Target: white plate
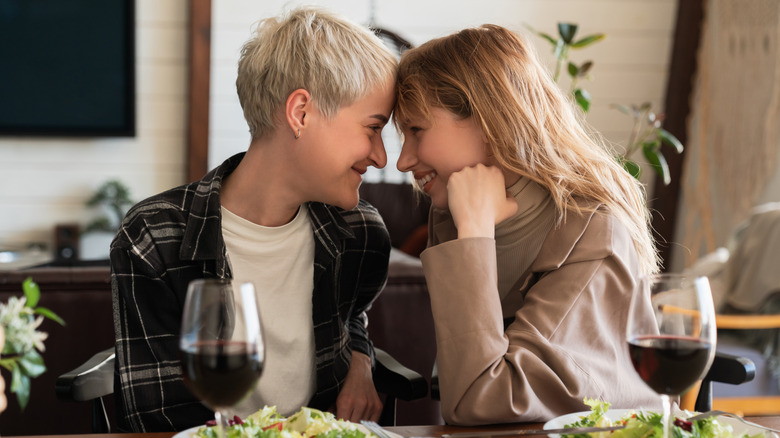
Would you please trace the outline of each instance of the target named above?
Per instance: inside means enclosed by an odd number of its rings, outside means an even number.
[[[718,416],[718,421],[722,423],[731,425],[735,436],[739,436],[745,433],[752,435],[762,432],[769,438],[778,438],[777,434],[758,427],[746,425],[738,420],[724,416]],[[567,424],[571,424],[590,414],[590,411],[583,411],[560,416],[546,422],[543,427],[545,429],[551,429],[564,428]],[[645,411],[641,409],[610,409],[604,415],[613,422],[618,420],[632,412]],[[549,437],[560,437],[556,434],[550,434]],[[649,410],[645,412],[655,412]]]
[[[592,411],[581,411],[560,416],[550,420],[544,424],[543,429],[554,429],[565,428],[566,425],[574,423],[580,420],[581,418],[589,415]],[[612,409],[606,411],[605,416],[611,421],[616,421],[629,414],[630,412],[636,410],[626,409]],[[558,437],[561,435],[555,434],[550,434],[549,437]]]
[[[201,426],[196,426],[180,432],[176,433],[172,438],[190,438],[194,436],[197,431]],[[361,424],[355,424],[357,428],[367,435],[371,435],[370,431]],[[392,438],[403,438],[402,436],[392,432],[386,431]]]
[[[193,436],[201,426],[196,426],[177,433],[172,437],[174,438],[189,438]]]

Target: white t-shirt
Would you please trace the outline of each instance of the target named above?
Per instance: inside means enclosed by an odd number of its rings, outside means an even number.
[[[254,283],[258,297],[266,347],[265,367],[255,390],[234,409],[235,414],[243,418],[266,405],[276,405],[279,413],[286,416],[306,405],[316,391],[315,356],[312,311],[314,240],[307,208],[302,206],[292,222],[279,227],[265,227],[246,220],[222,208],[222,231],[233,276],[238,281],[248,281]]]

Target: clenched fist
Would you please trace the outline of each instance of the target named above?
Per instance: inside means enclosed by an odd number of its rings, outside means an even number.
[[[475,237],[495,237],[495,225],[515,214],[518,208],[516,200],[507,194],[504,175],[498,167],[478,164],[472,167],[467,167],[450,175],[447,186],[449,208],[458,231],[458,238]]]

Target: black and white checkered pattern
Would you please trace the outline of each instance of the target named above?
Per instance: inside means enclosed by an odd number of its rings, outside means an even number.
[[[222,237],[219,193],[223,178],[235,169],[244,154],[237,154],[207,174],[202,180],[170,190],[140,202],[129,211],[111,246],[111,260],[116,349],[115,390],[120,431],[146,432],[184,430],[213,418],[213,413],[202,405],[189,391],[183,383],[178,346],[182,311],[188,283],[197,278],[230,278],[231,274]],[[309,406],[326,409],[334,403],[348,370],[353,349],[373,357],[373,347],[368,338],[366,311],[386,283],[390,246],[389,236],[380,216],[372,206],[362,201],[355,209],[349,211],[316,202],[307,203],[315,240],[313,310],[317,390]]]

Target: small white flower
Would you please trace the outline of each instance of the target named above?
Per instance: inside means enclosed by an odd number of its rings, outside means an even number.
[[[34,348],[41,352],[46,351],[43,342],[47,337],[47,333],[43,332],[37,330],[43,321],[43,316],[36,317],[32,309],[26,306],[26,298],[11,296],[6,304],[0,303],[0,324],[5,329],[6,342],[2,349],[2,354],[6,355],[11,354],[22,354]]]

